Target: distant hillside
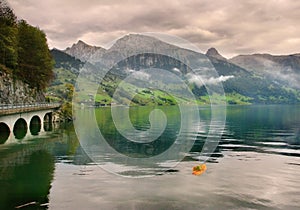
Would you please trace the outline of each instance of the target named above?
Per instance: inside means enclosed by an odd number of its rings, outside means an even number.
[[[50,51],[52,56],[55,61],[55,68],[60,68],[70,70],[74,73],[77,74],[79,73],[80,68],[82,68],[84,64],[82,61],[68,54],[56,49],[53,49]]]
[[[293,90],[288,87],[273,81],[274,80],[262,77],[254,72],[245,69],[235,64],[223,59],[223,56],[220,61],[219,56],[212,56],[207,54],[213,64],[220,75],[234,75],[234,78],[230,80],[224,82],[224,88],[226,93],[231,93],[235,92],[248,97],[252,98],[252,103],[297,103],[299,100],[299,95],[296,90]]]
[[[289,86],[295,88],[300,89],[300,54],[276,56],[268,54],[254,54],[250,55],[240,55],[230,59],[230,62],[240,66],[250,71],[262,76],[266,78],[277,82],[282,85]]]

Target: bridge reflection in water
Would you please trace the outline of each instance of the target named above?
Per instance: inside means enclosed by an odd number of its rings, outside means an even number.
[[[53,138],[48,139],[52,132],[53,126],[52,122],[53,118],[52,114],[54,110],[58,108],[60,104],[36,104],[34,105],[0,105],[0,193],[0,209],[14,209],[19,206],[30,203],[34,205],[24,206],[27,209],[43,209],[47,208],[48,198],[54,171],[55,163],[53,152],[54,143]]]
[[[25,140],[15,143],[8,143],[0,145],[0,209],[13,209],[16,207],[30,203],[32,204],[25,209],[40,209],[47,208],[48,196],[53,178],[55,163],[54,157],[52,153],[55,146],[55,141],[59,140],[58,136],[54,137],[42,138],[35,136],[35,138]]]
[[[55,164],[58,160],[57,157],[74,157],[80,149],[79,142],[76,137],[75,131],[72,124],[60,124],[44,123],[44,127],[46,126],[53,128],[53,130],[46,133],[40,132],[36,135],[30,134],[31,138],[26,135],[26,139],[10,141],[0,145],[0,209],[14,209],[21,206],[21,209],[47,209],[49,202],[49,195],[54,174]],[[31,131],[33,133],[39,130],[33,122]]]

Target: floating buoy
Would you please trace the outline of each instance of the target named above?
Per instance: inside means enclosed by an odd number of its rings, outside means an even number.
[[[201,164],[197,166],[194,166],[193,169],[193,173],[191,174],[195,175],[199,175],[203,174],[206,170],[207,168],[205,164]]]

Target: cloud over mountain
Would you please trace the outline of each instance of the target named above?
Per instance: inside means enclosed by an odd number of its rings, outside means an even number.
[[[187,78],[190,83],[193,83],[199,87],[203,86],[204,85],[210,85],[219,84],[220,82],[224,82],[230,79],[234,78],[234,76],[233,75],[225,76],[221,75],[221,76],[215,78],[213,77],[206,78],[205,76],[197,75],[190,73],[186,75]]]
[[[238,54],[247,54],[255,52],[266,52],[274,54],[290,54],[299,51],[300,40],[299,36],[300,32],[300,1],[277,1],[273,0],[267,1],[248,1],[222,0],[213,2],[206,0],[197,1],[191,0],[182,1],[176,0],[171,2],[166,0],[156,1],[147,0],[142,2],[135,0],[120,1],[108,0],[101,1],[57,0],[46,1],[30,0],[8,0],[18,17],[26,19],[32,24],[43,28],[47,34],[50,46],[64,49],[76,40],[80,39],[93,45],[101,46],[125,34],[132,32],[145,32],[149,31],[166,33],[179,36],[195,44],[204,51],[212,46],[217,47],[226,57]]]

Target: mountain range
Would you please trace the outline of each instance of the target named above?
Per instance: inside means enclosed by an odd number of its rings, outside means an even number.
[[[276,55],[276,56],[268,54],[253,54],[251,55],[240,55],[232,58],[228,61],[247,69],[249,71],[267,78],[287,86],[289,86],[300,89],[300,54],[284,55]]]
[[[215,48],[211,48],[204,54],[196,52],[167,43],[155,38],[143,35],[135,34],[131,34],[123,37],[116,41],[108,50],[101,47],[88,45],[81,40],[64,50],[55,49],[51,50],[52,55],[55,61],[56,74],[56,80],[49,89],[54,95],[63,83],[69,82],[74,83],[76,76],[84,64],[89,63],[96,65],[99,60],[105,60],[107,65],[112,65],[112,70],[106,77],[105,84],[99,84],[103,89],[98,91],[99,96],[97,98],[100,103],[109,103],[115,88],[115,83],[128,76],[128,70],[134,71],[138,71],[142,68],[160,68],[172,71],[177,70],[178,74],[189,82],[194,83],[189,85],[200,103],[209,103],[207,96],[207,92],[203,85],[198,85],[196,81],[191,82],[188,78],[191,70],[188,65],[168,56],[152,53],[144,53],[147,52],[159,52],[163,49],[167,49],[171,51],[179,57],[188,60],[192,57],[208,58],[219,75],[219,78],[206,78],[210,81],[215,80],[222,81],[226,95],[228,104],[270,104],[285,103],[287,104],[300,102],[300,70],[300,54],[277,56],[266,54],[241,55],[228,59],[222,56]],[[151,100],[155,104],[160,104],[167,100],[154,99],[156,95],[145,96],[145,92],[139,96],[139,100],[135,100],[137,104],[147,105]],[[73,74],[71,82],[69,73]],[[63,75],[69,75],[68,78],[63,78]],[[114,65],[115,60],[121,61]],[[132,52],[140,52],[135,54]]]

